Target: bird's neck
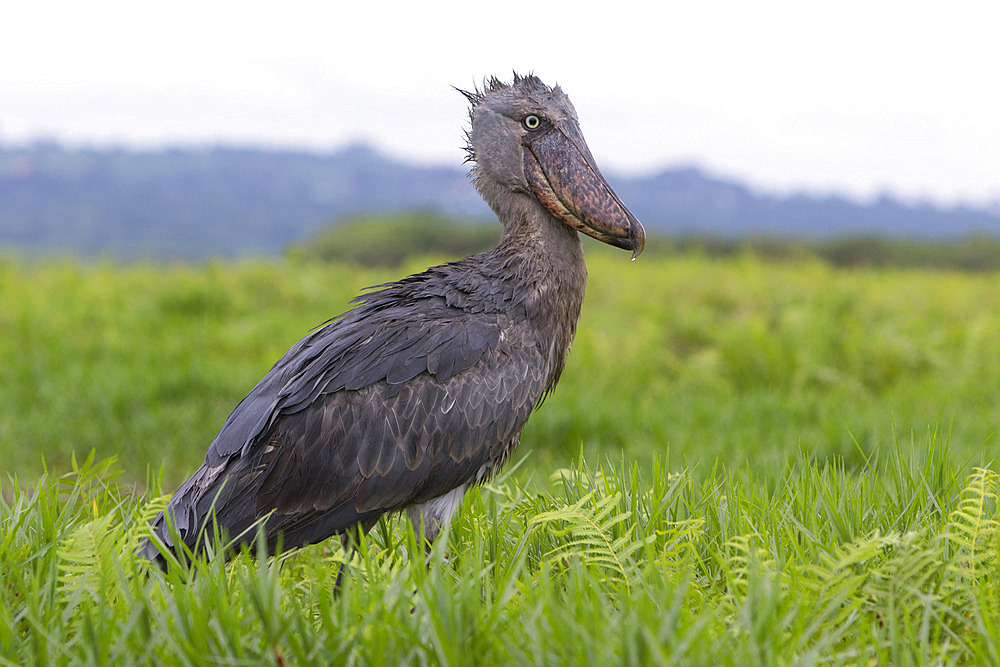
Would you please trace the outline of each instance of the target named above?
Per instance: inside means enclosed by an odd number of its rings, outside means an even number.
[[[574,335],[584,296],[587,274],[581,240],[577,232],[552,216],[534,198],[524,197],[519,201],[496,210],[505,229],[495,252],[509,263],[510,270],[505,273],[514,280],[529,323],[535,331],[550,370],[549,386],[554,385],[562,371]]]

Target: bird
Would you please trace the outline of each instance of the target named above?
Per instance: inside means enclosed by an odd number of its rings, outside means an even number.
[[[494,477],[517,447],[527,419],[555,387],[563,371],[583,303],[587,273],[580,233],[639,255],[645,244],[645,230],[602,176],[583,137],[575,107],[559,86],[549,87],[536,76],[515,74],[510,82],[491,77],[469,90],[459,90],[469,102],[466,156],[473,184],[503,225],[496,248],[371,288],[353,300],[351,309],[315,328],[286,352],[230,414],[208,448],[203,465],[178,488],[138,549],[140,555],[166,570],[166,553],[204,554],[221,534],[232,548],[252,544],[261,530],[269,552],[318,543],[337,534],[347,549],[353,536],[369,531],[383,515],[405,512],[428,548],[455,515],[467,490]]]

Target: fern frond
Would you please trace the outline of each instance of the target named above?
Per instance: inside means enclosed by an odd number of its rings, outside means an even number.
[[[967,480],[958,507],[949,514],[948,522],[941,536],[946,559],[947,577],[942,591],[953,607],[967,613],[973,608],[978,608],[984,617],[1000,620],[1000,561],[996,558],[1000,549],[1000,523],[998,519],[998,490],[1000,486],[1000,475],[990,469],[976,468]]]
[[[662,565],[673,568],[680,563],[685,562],[696,556],[696,545],[701,541],[705,534],[705,519],[698,517],[683,520],[662,522],[663,528],[657,529],[655,534],[658,550],[658,560]]]
[[[811,594],[815,600],[839,600],[844,609],[836,616],[842,619],[854,612],[855,607],[868,598],[865,586],[887,553],[899,539],[897,534],[882,535],[877,532],[869,536],[848,543],[835,545],[825,552],[818,554],[818,563],[807,563],[797,571],[799,584],[803,590]]]
[[[103,591],[111,571],[111,562],[115,555],[115,548],[122,533],[121,524],[113,514],[105,514],[85,523],[80,524],[61,541],[57,548],[60,588],[63,593],[83,589],[95,591]]]
[[[948,523],[943,537],[956,552],[950,559],[949,569],[960,577],[976,580],[995,571],[997,547],[1000,543],[1000,524],[997,520],[999,475],[991,470],[977,467],[967,481],[958,507],[950,513]]]
[[[158,515],[165,510],[171,495],[163,495],[152,499],[138,507],[134,513],[129,524],[116,548],[117,552],[124,558],[134,553],[138,549],[140,542],[151,534],[150,526]]]
[[[551,537],[568,537],[568,540],[557,543],[544,556],[551,564],[556,565],[575,558],[586,564],[594,565],[608,571],[614,579],[624,582],[629,587],[629,581],[627,563],[638,550],[655,539],[655,536],[636,538],[627,534],[615,539],[614,530],[628,518],[627,514],[615,513],[622,496],[618,493],[595,501],[596,493],[592,491],[573,504],[539,514],[529,519],[529,528],[546,528]]]
[[[747,535],[738,535],[731,538],[725,543],[727,554],[722,558],[727,581],[730,589],[735,596],[741,598],[745,596],[748,585],[750,572],[753,568],[766,571],[773,571],[775,564],[772,555],[764,548],[757,546],[760,538],[756,533]]]

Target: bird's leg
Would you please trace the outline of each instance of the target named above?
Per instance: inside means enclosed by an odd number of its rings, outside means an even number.
[[[425,554],[429,558],[433,543],[441,529],[441,525],[435,522],[431,516],[424,510],[425,504],[414,505],[407,508],[407,514],[413,529],[414,534],[419,542],[423,545]]]
[[[339,596],[345,571],[348,569],[350,561],[358,547],[362,535],[366,535],[369,529],[359,524],[358,524],[344,531],[340,536],[341,543],[345,558],[344,562],[340,564],[334,584],[333,591],[335,597]]]
[[[444,527],[448,525],[459,508],[468,485],[462,485],[443,495],[424,502],[407,507],[407,515],[414,529],[414,533],[422,538],[426,555],[429,557],[433,542]]]
[[[425,554],[429,557],[433,542],[457,512],[468,486],[462,485],[443,495],[422,503],[411,505],[406,509],[415,533],[424,542]],[[345,554],[345,562],[339,567],[334,586],[334,596],[339,595],[344,574],[348,567],[348,563],[356,550],[362,535],[366,535],[372,527],[358,524],[340,534],[341,543]]]

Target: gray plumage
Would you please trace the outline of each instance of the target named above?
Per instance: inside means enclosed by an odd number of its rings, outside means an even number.
[[[273,367],[233,411],[209,447],[204,464],[173,496],[167,509],[181,538],[191,549],[213,515],[219,527],[242,542],[254,539],[250,527],[261,518],[271,550],[280,537],[285,548],[311,544],[358,527],[367,531],[384,513],[406,510],[431,541],[455,511],[465,490],[497,473],[517,444],[531,411],[555,385],[563,369],[584,296],[586,270],[578,230],[637,253],[642,250],[642,229],[603,180],[582,140],[572,105],[558,87],[550,89],[534,77],[516,77],[511,85],[493,79],[480,91],[465,93],[472,103],[469,153],[476,186],[504,224],[498,247],[382,286],[355,299],[356,306],[298,341]],[[173,546],[163,514],[152,525],[159,542]],[[140,549],[147,558],[163,561],[155,544],[150,540]],[[528,114],[542,120],[530,132]],[[578,183],[559,181],[568,172]]]

